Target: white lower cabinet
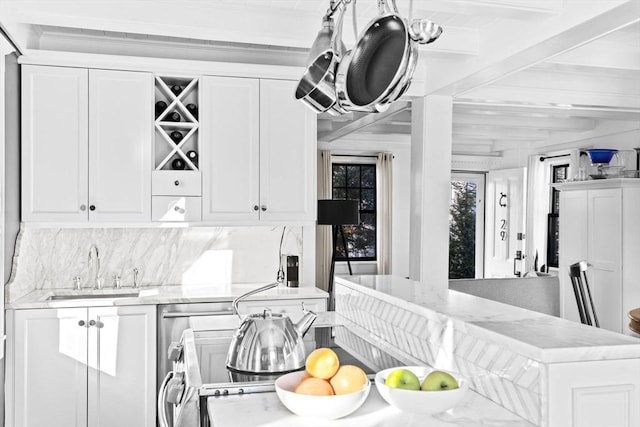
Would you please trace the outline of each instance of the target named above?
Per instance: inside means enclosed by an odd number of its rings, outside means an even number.
[[[34,427],[38,426],[61,427],[154,427],[156,419],[155,411],[156,371],[156,339],[155,306],[122,306],[118,307],[94,307],[18,310],[8,311],[10,338],[8,344],[6,389],[7,393],[6,424],[15,427]]]

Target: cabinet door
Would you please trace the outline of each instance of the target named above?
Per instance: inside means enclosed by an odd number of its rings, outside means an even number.
[[[13,360],[14,380],[8,386],[9,390],[8,394],[13,397],[13,407],[7,410],[14,413],[14,427],[38,427],[42,426],[61,427],[83,427],[87,425],[87,382],[87,345],[86,308],[69,308],[67,309],[49,309],[19,310],[15,311],[13,339],[15,344],[12,356]]]
[[[588,190],[588,222],[587,226],[588,244],[588,254],[587,261],[591,264],[589,282],[594,301],[595,309],[601,328],[618,332],[622,332],[622,300],[621,263],[622,235],[621,188],[611,189]]]
[[[568,273],[569,266],[581,260],[587,260],[587,190],[561,191],[560,196],[559,240],[559,266],[560,300],[561,317],[572,321],[580,322],[577,305],[572,286]]]
[[[86,221],[88,189],[87,180],[88,132],[88,73],[87,69],[23,65],[22,73],[22,221]]]
[[[260,80],[260,205],[267,210],[261,211],[261,220],[272,221],[313,221],[316,216],[316,115],[294,97],[295,83],[291,81],[275,80]]]
[[[151,221],[151,186],[153,119],[153,76],[148,73],[121,71],[89,70],[89,204],[91,208],[89,215],[90,221]]]
[[[202,142],[201,151],[201,168],[203,172],[203,220],[233,222],[257,221],[259,214],[259,81],[255,79],[216,77],[206,76],[201,79],[200,117]]]
[[[124,306],[116,307],[89,308],[89,321],[96,323],[89,328],[88,385],[88,427],[154,427],[156,418],[155,404],[156,382],[156,329],[155,306]]]

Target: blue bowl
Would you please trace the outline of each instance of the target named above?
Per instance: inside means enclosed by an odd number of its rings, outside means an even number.
[[[586,151],[590,159],[591,163],[596,164],[608,164],[611,160],[614,154],[618,153],[618,150],[610,149],[590,149]]]

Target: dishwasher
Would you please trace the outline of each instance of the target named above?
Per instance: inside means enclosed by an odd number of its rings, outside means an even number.
[[[224,367],[228,347],[235,331],[239,325],[240,321],[238,316],[234,314],[232,301],[225,302],[189,303],[166,304],[158,306],[157,317],[157,383],[159,388],[167,373],[172,370],[172,362],[167,356],[172,342],[178,342],[186,329],[204,329],[214,332],[207,345],[212,349],[219,347],[218,351],[212,351],[208,354],[217,355],[221,360],[209,360],[210,363],[218,363]]]

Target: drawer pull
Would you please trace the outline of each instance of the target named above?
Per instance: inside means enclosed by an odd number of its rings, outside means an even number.
[[[180,214],[184,214],[185,213],[185,209],[177,205],[175,206],[174,207],[174,211],[175,211]]]
[[[179,186],[180,185],[180,181],[178,180],[177,179],[174,183],[175,186]]]

